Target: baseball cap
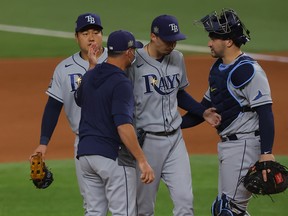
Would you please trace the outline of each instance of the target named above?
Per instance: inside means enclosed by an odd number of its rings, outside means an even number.
[[[177,41],[186,39],[186,37],[184,34],[180,33],[180,31],[177,19],[173,16],[169,15],[160,15],[153,20],[151,27],[151,33],[153,33],[157,36],[158,36],[165,41]]]
[[[130,48],[142,48],[143,46],[143,45],[140,41],[136,41],[135,38],[132,33],[124,30],[120,30],[110,33],[110,35],[108,36],[107,45],[108,51],[124,51],[129,49]]]
[[[99,16],[96,14],[91,13],[87,13],[79,15],[76,21],[75,33],[80,31],[84,28],[90,25],[99,27],[102,31],[103,28],[101,24],[101,20]]]

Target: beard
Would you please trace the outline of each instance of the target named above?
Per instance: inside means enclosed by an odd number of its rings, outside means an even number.
[[[223,52],[217,52],[213,49],[211,49],[210,52],[212,57],[215,58],[223,58],[224,57]]]

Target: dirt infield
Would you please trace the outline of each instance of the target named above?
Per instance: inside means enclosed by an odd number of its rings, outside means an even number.
[[[39,139],[42,114],[47,98],[45,93],[55,66],[61,59],[36,59],[0,60],[0,71],[2,79],[2,84],[0,89],[2,102],[1,103],[1,118],[2,122],[0,128],[1,143],[0,144],[0,162],[25,161],[39,143]],[[288,155],[288,149],[287,145],[288,135],[288,103],[285,89],[288,79],[287,63],[272,62],[266,61],[259,61],[266,72],[270,83],[274,103],[273,107],[276,132],[274,148],[274,154]],[[207,87],[207,80],[209,68],[214,60],[207,54],[202,56],[196,56],[186,57],[186,63],[190,85],[187,91],[196,99],[200,101]],[[204,123],[196,127],[183,130],[184,136],[188,149],[191,154],[212,154],[216,153],[216,144],[218,140],[215,129]],[[52,159],[73,158],[73,135],[66,120],[64,113],[60,115],[59,121],[49,145],[47,158]]]

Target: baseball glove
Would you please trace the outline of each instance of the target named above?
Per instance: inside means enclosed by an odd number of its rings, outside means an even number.
[[[288,171],[287,167],[284,166],[277,162],[271,161],[265,161],[263,162],[256,162],[248,171],[246,175],[243,179],[243,182],[246,189],[251,192],[258,195],[265,195],[276,194],[282,192],[286,190],[288,186]],[[267,173],[267,180],[265,183],[262,176],[262,170],[268,170]]]
[[[40,153],[34,154],[36,155],[31,156],[30,167],[30,171],[31,171],[30,175],[34,185],[39,189],[44,189],[48,187],[53,181],[53,175],[52,173],[45,164],[44,160],[43,162],[42,154]]]

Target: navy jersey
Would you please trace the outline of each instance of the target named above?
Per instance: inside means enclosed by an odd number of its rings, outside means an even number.
[[[75,95],[76,102],[81,108],[81,116],[79,128],[79,133],[80,139],[78,147],[77,157],[85,155],[101,155],[115,160],[118,155],[118,151],[121,140],[118,134],[117,126],[128,123],[132,125],[134,108],[133,91],[131,81],[127,78],[125,73],[117,67],[108,63],[103,63],[98,65],[92,70],[87,72],[83,77],[80,86]]]

